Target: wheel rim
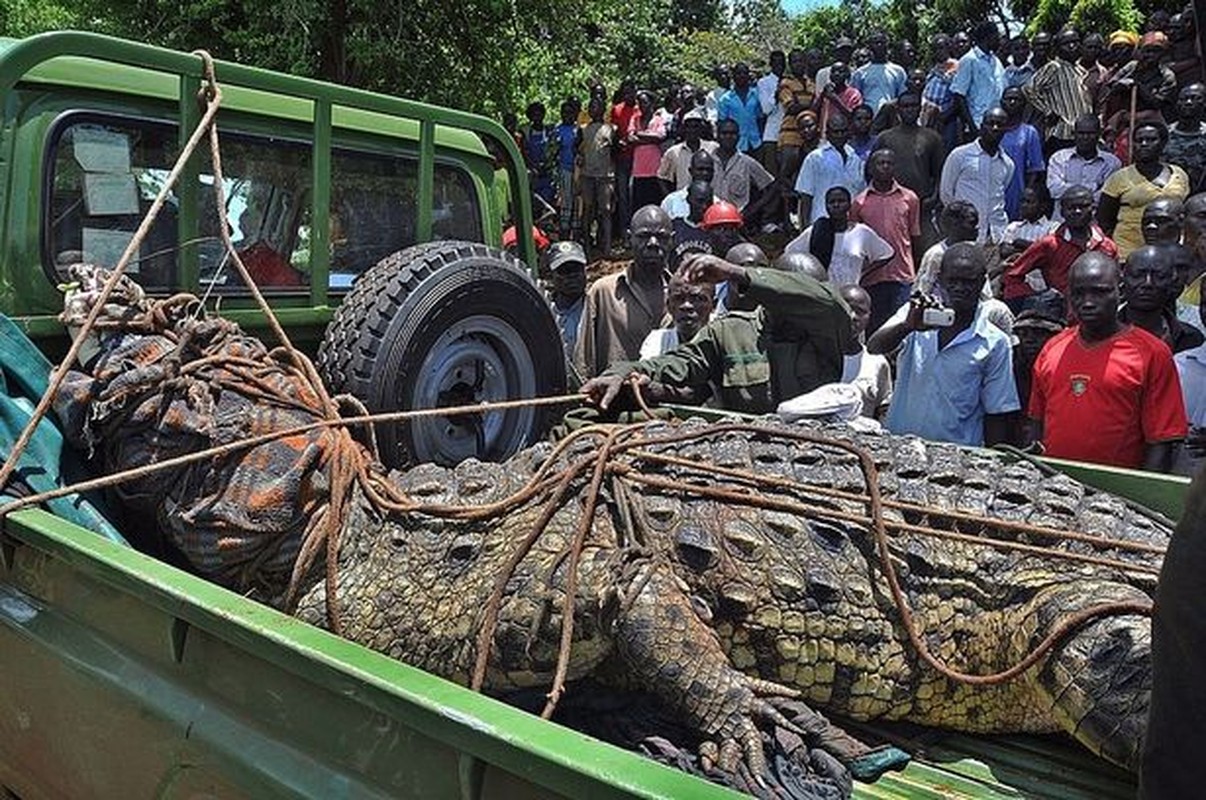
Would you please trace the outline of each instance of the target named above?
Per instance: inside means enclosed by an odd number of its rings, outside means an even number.
[[[536,394],[536,375],[533,361],[521,334],[503,319],[479,314],[457,322],[441,335],[429,351],[414,382],[409,402],[399,406],[406,408],[436,408],[532,397]],[[433,417],[416,420],[409,425],[412,455],[417,461],[451,465],[473,457],[483,460],[502,460],[525,446],[536,416],[535,408],[521,408],[457,417]]]

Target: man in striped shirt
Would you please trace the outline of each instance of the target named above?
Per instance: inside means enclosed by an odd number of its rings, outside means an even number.
[[[1082,74],[1076,62],[1080,48],[1080,36],[1074,29],[1066,28],[1056,37],[1057,57],[1037,70],[1029,84],[1022,88],[1031,105],[1039,114],[1039,126],[1045,137],[1044,153],[1049,157],[1054,151],[1073,145],[1075,121],[1093,109],[1083,85]]]

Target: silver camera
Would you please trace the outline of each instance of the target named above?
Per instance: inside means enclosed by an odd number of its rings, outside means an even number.
[[[925,327],[949,327],[954,324],[955,317],[955,313],[953,309],[942,307],[929,307],[922,310],[922,322]]]

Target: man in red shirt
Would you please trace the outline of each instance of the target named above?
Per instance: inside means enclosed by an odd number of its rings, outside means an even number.
[[[615,176],[616,210],[618,222],[617,234],[622,238],[629,226],[633,215],[631,188],[633,157],[633,146],[629,140],[634,130],[634,120],[638,111],[636,84],[632,79],[625,79],[620,86],[620,101],[613,105],[610,115],[610,121],[615,130],[615,141],[621,143],[615,158]]]
[[[1029,413],[1047,456],[1167,473],[1170,468],[1177,443],[1187,435],[1187,419],[1179,381],[1170,348],[1150,333],[1119,320],[1120,274],[1117,262],[1098,251],[1082,254],[1072,265],[1069,280],[1069,301],[1079,323],[1050,339],[1035,363]]]
[[[868,330],[874,331],[908,300],[915,277],[913,253],[921,234],[920,219],[920,201],[915,193],[898,182],[895,177],[896,155],[891,149],[882,148],[872,153],[869,160],[870,185],[857,195],[850,209],[850,219],[866,224],[890,245],[894,252],[893,258],[881,266],[874,266],[863,274],[860,282],[871,297],[872,307],[871,321]]]
[[[1073,262],[1084,252],[1098,252],[1110,258],[1118,258],[1117,246],[1093,221],[1094,206],[1092,188],[1074,185],[1066,190],[1059,203],[1064,221],[1055,231],[1036,240],[1003,272],[1002,287],[1005,300],[1016,314],[1030,306],[1027,300],[1049,289],[1057,291],[1066,297],[1068,293],[1068,274]],[[1037,279],[1036,270],[1041,274],[1041,283]]]

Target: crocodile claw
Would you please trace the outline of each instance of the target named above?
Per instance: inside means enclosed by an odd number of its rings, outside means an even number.
[[[723,716],[714,728],[713,734],[720,742],[705,742],[700,748],[701,758],[708,759],[710,754],[716,755],[712,759],[723,771],[736,772],[740,763],[744,763],[755,781],[762,783],[762,776],[769,773],[759,723],[780,727],[802,736],[806,732],[784,716],[765,697],[779,697],[794,698],[800,695],[794,690],[765,680],[749,677],[731,668],[720,679],[721,684],[729,684],[722,692],[724,707],[720,712]]]

